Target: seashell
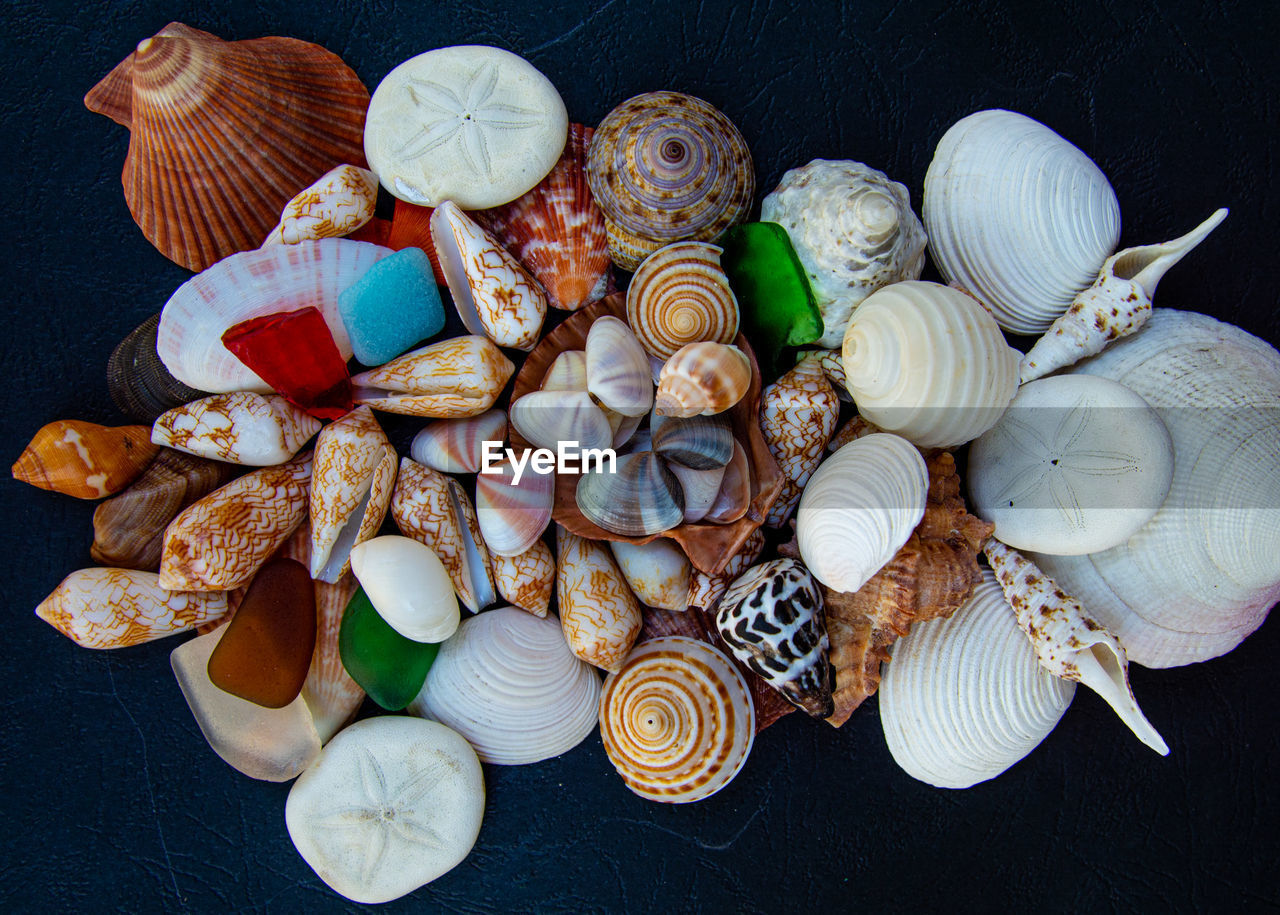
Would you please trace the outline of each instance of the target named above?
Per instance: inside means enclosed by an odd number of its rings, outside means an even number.
[[[613,432],[607,416],[586,391],[534,391],[512,401],[509,413],[512,427],[531,444],[538,448],[557,451],[560,442],[577,443],[578,449],[608,449],[612,446]]]
[[[507,415],[501,409],[493,409],[474,417],[438,420],[427,424],[413,439],[410,452],[416,462],[444,473],[456,474],[480,472],[483,462],[485,442],[503,443],[507,435]]]
[[[608,550],[602,543],[586,540],[557,527],[557,578],[556,591],[561,624],[567,644],[574,655],[592,665],[611,671],[619,670],[641,629],[641,611],[637,600]]]
[[[411,538],[393,535],[383,535],[358,544],[351,550],[351,570],[380,617],[401,635],[416,642],[437,643],[444,641],[456,631],[460,618],[452,584],[444,565],[430,548]]]
[[[232,590],[248,583],[261,565],[289,537],[307,515],[309,483],[312,471],[312,456],[309,451],[281,465],[253,471],[219,488],[182,511],[166,529],[160,569],[160,586],[169,590]]]
[[[1161,416],[1174,446],[1174,476],[1168,497],[1152,520],[1124,543],[1104,551],[1076,558],[1036,554],[1030,557],[1122,642],[1131,661],[1151,667],[1168,667],[1205,660],[1228,652],[1261,624],[1280,594],[1280,419],[1280,354],[1260,339],[1203,315],[1157,308],[1143,329],[1069,371],[1114,379],[1139,394]]]
[[[416,247],[424,251],[430,261],[437,286],[446,287],[447,283],[438,255],[431,237],[430,220],[435,208],[416,205],[395,197],[392,219],[385,242],[386,246],[398,251],[408,247]]]
[[[675,527],[683,522],[683,499],[679,483],[663,462],[652,452],[641,452],[617,457],[613,471],[601,469],[581,474],[578,479],[576,493],[577,506],[587,520],[612,533],[641,537],[662,532]]]
[[[824,625],[822,592],[804,567],[794,559],[783,558],[749,568],[732,582],[719,603],[715,621],[720,635],[737,659],[813,717],[825,718],[833,714],[827,634]]]
[[[1174,470],[1173,444],[1161,418],[1141,397],[1117,382],[1078,374],[1041,379],[1023,385],[1000,421],[972,444],[968,464],[968,481],[976,513],[995,524],[995,536],[1012,547],[1058,554],[1081,555],[1120,545],[1153,518],[1168,493]]]
[[[1018,353],[1007,344],[990,314],[969,295],[934,283],[905,282],[882,288],[859,305],[846,330],[842,352],[848,387],[860,414],[886,431],[899,434],[921,447],[954,447],[978,437],[997,422],[1016,392]]]
[[[612,276],[604,214],[593,200],[586,174],[587,150],[595,131],[578,123],[569,124],[568,139],[558,162],[538,185],[512,202],[476,215],[498,241],[529,270],[546,292],[549,305],[571,312],[612,292]]]
[[[646,606],[680,612],[688,608],[691,566],[687,558],[676,545],[666,540],[655,540],[644,545],[625,542],[611,542],[609,546],[620,570],[637,598]]]
[[[729,465],[703,470],[695,470],[674,462],[667,464],[667,469],[673,473],[679,483],[683,497],[684,513],[683,517],[684,523],[693,523],[703,520],[712,509],[721,490],[723,480],[729,466],[733,463],[732,458]]]
[[[694,569],[691,574],[687,605],[689,610],[709,614],[714,613],[724,593],[734,579],[757,561],[762,553],[765,545],[765,539],[763,534],[758,528],[738,551],[728,561],[721,572],[713,575]]]
[[[97,499],[120,492],[143,473],[161,449],[149,441],[150,430],[144,426],[107,427],[78,420],[61,420],[44,425],[34,436],[12,467],[13,478],[40,488],[84,499]]]
[[[1020,366],[1020,382],[1026,383],[1102,351],[1111,341],[1135,333],[1149,318],[1156,287],[1163,275],[1201,242],[1228,214],[1227,208],[1221,208],[1188,234],[1167,243],[1129,248],[1108,257],[1093,285],[1076,296],[1071,305],[1022,359]]]
[[[458,418],[474,416],[484,412],[492,406],[514,371],[514,366],[491,341],[482,336],[462,336],[432,344],[403,355],[380,367],[358,375],[352,379],[356,400],[378,410],[395,413],[436,418]]]
[[[1054,728],[1074,697],[1075,684],[1052,676],[1040,666],[991,573],[985,571],[971,598],[952,617],[921,623],[895,645],[892,662],[886,666],[880,690],[879,711],[887,745],[897,764],[914,778],[940,788],[964,788],[994,778],[1028,755]]]
[[[354,577],[349,572],[334,583],[314,582],[317,622],[316,646],[302,691],[302,696],[310,712],[322,744],[327,744],[331,738],[345,727],[358,711],[365,697],[365,692],[350,676],[341,662],[339,647],[339,635],[342,616],[357,587]]]
[[[93,515],[94,539],[90,552],[94,560],[104,565],[156,572],[160,564],[164,530],[179,511],[228,481],[232,473],[231,467],[225,463],[210,461],[168,449],[160,449],[159,453],[139,478],[124,491],[98,505]]]
[[[656,414],[677,417],[718,414],[734,406],[745,394],[751,382],[751,365],[745,355],[735,346],[710,342],[687,344],[667,360],[661,373],[655,398]]]
[[[648,640],[637,646],[620,669],[606,678],[600,701],[601,736],[607,755],[630,790],[646,799],[669,803],[689,803],[707,798],[725,787],[744,766],[755,737],[755,712],[744,678],[724,655],[704,642],[676,636]]]
[[[850,442],[874,433],[883,431],[860,416],[854,415],[836,432],[827,446],[827,450],[833,453]]]
[[[552,363],[541,383],[540,390],[547,391],[588,391],[585,350],[566,350],[558,355]]]
[[[213,395],[172,409],[161,415],[152,427],[151,439],[154,444],[202,457],[250,466],[270,466],[288,461],[321,428],[321,422],[277,395],[265,395],[243,391]]]
[[[496,608],[465,621],[454,636],[444,643],[428,674],[423,689],[409,707],[410,713],[446,724],[468,739],[482,762],[501,765],[523,765],[559,756],[577,746],[595,729],[599,713],[600,680],[592,668],[572,654],[555,619],[542,619],[511,607]]]
[[[853,309],[870,294],[885,285],[906,280],[918,280],[923,270],[926,239],[923,227],[911,208],[909,192],[904,185],[890,180],[885,174],[856,161],[815,159],[801,168],[786,171],[778,187],[763,199],[760,219],[783,225],[805,270],[823,318],[824,332],[817,344],[827,348],[839,347]]]
[[[339,57],[315,44],[279,36],[232,42],[173,22],[137,45],[137,49],[84,97],[86,106],[130,128],[131,136],[123,173],[124,194],[131,213],[148,240],[170,260],[198,272],[236,252],[256,248],[275,224],[283,207],[298,192],[341,163],[363,164],[362,137],[369,92]]]
[[[644,256],[666,243],[682,239],[710,240],[748,215],[754,195],[755,175],[749,150],[739,130],[719,110],[702,100],[679,92],[657,91],[634,96],[613,109],[599,124],[590,145],[586,167],[592,195],[606,216],[611,257],[624,270],[634,270]]]
[[[495,601],[493,573],[489,552],[480,533],[475,511],[465,491],[457,481],[406,458],[402,458],[391,504],[391,514],[403,534],[429,547],[444,564],[458,596],[469,610],[474,613]]]
[[[799,501],[802,490],[821,461],[838,421],[839,400],[824,371],[821,356],[807,355],[775,382],[764,389],[761,399],[760,427],[766,442],[789,485],[773,506],[765,523],[771,527],[781,527],[789,518]]]
[[[99,649],[127,647],[189,630],[227,614],[227,595],[223,592],[178,592],[161,589],[156,573],[114,568],[87,568],[72,573],[34,610],[37,616],[83,647]]]
[[[158,312],[122,340],[113,351],[107,365],[107,384],[112,400],[122,413],[139,422],[150,424],[161,414],[173,407],[207,396],[206,392],[196,390],[181,383],[167,369],[156,352],[158,325],[161,317]]]
[[[1082,683],[1100,695],[1141,741],[1161,755],[1168,755],[1170,749],[1138,707],[1129,681],[1127,656],[1124,649],[1113,635],[1088,616],[1078,601],[1066,594],[1028,559],[996,540],[990,540],[984,550],[1006,599],[1017,615],[1018,624],[1033,646],[1040,665],[1057,677]]]
[[[822,349],[802,352],[798,354],[797,362],[810,358],[816,360],[826,375],[829,382],[843,402],[851,402],[851,397],[847,389],[847,379],[841,354],[838,349]]]
[[[637,434],[645,416],[626,416],[612,411],[605,408],[605,413],[613,432],[612,447],[616,450],[627,446],[631,451],[651,449],[651,439],[640,439],[639,443],[644,447],[634,447],[637,442]],[[642,444],[647,440],[649,444]]]
[[[733,455],[725,469],[720,488],[704,519],[712,523],[721,524],[731,523],[743,517],[750,508],[752,484],[750,467],[746,453],[739,442],[735,440]]]
[[[664,360],[668,359],[686,344],[707,341],[723,343],[733,342],[739,328],[739,307],[720,262],[721,248],[704,242],[681,242],[666,246],[648,256],[635,272],[626,294],[627,321],[647,352]]]
[[[514,557],[495,556],[493,560],[493,577],[498,593],[513,605],[538,617],[546,617],[552,595],[556,573],[556,564],[550,549],[543,540],[536,540],[528,550]]]
[[[194,276],[175,291],[162,310],[157,333],[156,351],[166,367],[182,384],[216,393],[240,391],[272,392],[270,387],[222,344],[223,332],[249,319],[314,306],[320,311],[343,359],[352,358],[352,348],[337,306],[338,294],[359,279],[373,264],[392,253],[390,249],[346,239],[329,238],[254,250],[232,255]]]
[[[348,236],[374,217],[378,193],[378,178],[369,170],[352,165],[341,165],[328,172],[307,188],[295,196],[285,205],[279,222],[261,245],[296,244],[305,240]]]
[[[654,392],[649,370],[648,358],[638,339],[623,320],[605,314],[593,322],[588,332],[585,350],[587,390],[601,406],[628,417],[639,417],[648,413],[653,404]]]
[[[439,257],[455,307],[464,324],[471,333],[485,335],[500,345],[528,351],[537,343],[546,311],[546,296],[539,284],[493,236],[460,210],[451,200],[437,207],[431,218],[431,230],[434,247]]]
[[[309,569],[313,579],[333,584],[350,570],[350,549],[374,536],[385,518],[395,482],[397,463],[396,453],[370,409],[362,405],[322,430],[316,440],[310,495],[309,519],[311,532]]]
[[[698,470],[705,470],[724,466],[733,458],[734,442],[732,423],[722,415],[681,418],[655,416],[651,421],[653,451],[666,460]]]
[[[797,513],[797,541],[802,560],[813,576],[832,589],[853,593],[863,586],[906,542],[924,514],[929,480],[925,463],[918,450],[898,436],[881,433],[854,441],[823,462],[806,486]]]
[[[1020,334],[1043,333],[1096,278],[1107,257],[1114,251],[1120,235],[1120,213],[1115,193],[1098,167],[1082,151],[1045,126],[1018,113],[989,109],[969,115],[952,126],[940,140],[924,181],[923,216],[933,260],[945,278],[981,299],[1003,329]]]
[[[476,477],[476,509],[483,540],[493,554],[501,556],[518,556],[530,548],[542,535],[551,521],[556,478],[554,474],[539,472],[531,462],[520,471],[505,458],[490,470],[483,471]]]

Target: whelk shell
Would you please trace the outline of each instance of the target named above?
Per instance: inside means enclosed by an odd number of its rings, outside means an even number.
[[[439,420],[429,423],[417,433],[411,444],[410,453],[415,462],[447,474],[478,473],[482,467],[485,442],[503,443],[507,436],[507,414],[499,409],[493,409],[474,417]]]
[[[581,474],[578,480],[575,496],[577,507],[587,520],[609,532],[629,536],[641,537],[662,532],[675,527],[684,521],[683,500],[679,482],[662,461],[652,452],[640,452],[617,457],[614,471],[599,469]]]
[[[705,341],[684,346],[668,359],[661,372],[654,401],[656,414],[678,417],[719,414],[734,406],[745,394],[751,382],[751,365],[744,353],[733,345]]]
[[[704,242],[679,242],[664,247],[648,256],[635,272],[626,294],[627,321],[648,353],[666,360],[686,344],[704,341],[731,343],[737,334],[739,323],[739,306],[720,263],[721,247]]]
[[[574,655],[594,666],[613,671],[619,669],[639,634],[642,622],[640,606],[607,547],[602,543],[587,540],[557,528],[557,579],[556,592],[561,623],[566,641]]]
[[[528,550],[516,556],[495,556],[493,560],[493,575],[496,588],[501,597],[520,609],[539,617],[547,615],[554,587],[556,574],[556,563],[551,551],[544,541],[536,540]]]
[[[515,469],[509,460],[504,459],[490,470],[478,474],[476,480],[476,509],[483,540],[492,553],[503,556],[517,556],[529,549],[542,535],[551,521],[555,482],[555,474],[535,471],[531,459],[522,472],[519,483],[515,483]]]
[[[377,177],[369,170],[352,165],[340,165],[296,195],[285,205],[279,222],[266,238],[262,245],[295,244],[305,240],[347,236],[368,222],[375,215],[378,187]]]
[[[588,332],[585,349],[587,390],[597,402],[607,409],[628,417],[639,417],[648,413],[653,403],[654,394],[647,356],[638,339],[624,321],[609,314],[595,319]]]
[[[120,411],[135,421],[151,424],[161,414],[173,407],[207,396],[207,392],[199,391],[180,383],[165,366],[157,352],[157,334],[161,313],[156,313],[124,338],[114,349],[107,363],[107,383],[111,398]]]
[[[40,488],[84,499],[97,499],[120,492],[143,473],[160,449],[150,442],[150,430],[144,426],[107,427],[78,420],[61,420],[42,426],[11,468],[14,478]]]
[[[161,415],[152,426],[151,440],[155,444],[202,457],[251,466],[270,466],[288,461],[321,428],[321,422],[279,396],[241,391],[214,395],[172,409]]]
[[[479,415],[492,406],[514,371],[514,366],[491,341],[482,336],[462,336],[429,345],[401,356],[382,366],[356,376],[352,379],[356,401],[378,410],[395,413],[436,418],[458,418]]]

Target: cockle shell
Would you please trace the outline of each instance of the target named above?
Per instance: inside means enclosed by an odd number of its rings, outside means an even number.
[[[457,418],[475,416],[488,410],[496,400],[514,371],[514,366],[491,341],[482,336],[462,336],[432,344],[403,355],[380,367],[358,375],[352,379],[356,401],[387,412],[436,418]]]
[[[1020,629],[993,575],[987,571],[970,599],[950,618],[919,623],[894,646],[892,661],[885,668],[879,696],[879,711],[886,742],[896,762],[912,777],[938,787],[965,788],[997,776],[1030,753],[1054,728],[1074,697],[1075,683],[1054,677],[1039,665],[1032,647]]]
[[[688,559],[676,545],[668,540],[658,539],[645,544],[616,541],[608,543],[620,570],[638,599],[646,606],[680,612],[688,608],[691,567]]]
[[[493,409],[474,417],[438,420],[427,424],[413,439],[409,452],[415,461],[440,472],[452,474],[477,473],[482,468],[485,442],[503,443],[507,435],[507,414],[499,409]]]
[[[628,417],[638,417],[648,413],[653,404],[654,394],[646,353],[636,336],[623,320],[605,314],[593,322],[588,332],[585,350],[587,390],[597,402],[607,409]]]
[[[1017,391],[1019,354],[1009,346],[989,313],[970,295],[933,283],[915,281],[893,284],[872,294],[855,311],[845,333],[842,355],[849,391],[861,415],[886,431],[895,432],[921,447],[953,447],[973,440],[995,424]]]
[[[166,529],[160,571],[160,586],[170,590],[230,590],[248,583],[262,563],[288,538],[307,515],[309,486],[312,470],[312,454],[307,452],[282,465],[255,470],[223,486],[182,511]]]
[[[601,736],[607,754],[629,789],[646,799],[668,803],[687,803],[705,799],[725,787],[744,766],[754,741],[756,714],[743,676],[724,655],[704,642],[681,636],[649,639],[637,646],[620,669],[606,678],[600,701]]]
[[[370,409],[362,405],[326,427],[318,435],[315,447],[309,510],[311,541],[309,568],[312,578],[329,583],[335,582],[350,569],[350,553],[353,546],[375,536],[385,517],[395,482],[397,462],[396,453]]]
[[[153,423],[158,416],[171,408],[207,396],[207,392],[199,391],[180,383],[165,366],[157,352],[157,334],[161,313],[156,313],[125,337],[114,349],[107,363],[107,384],[112,401],[128,417],[138,422]]]
[[[370,170],[347,164],[332,169],[311,185],[296,195],[285,205],[279,222],[263,241],[263,246],[278,244],[296,244],[305,240],[347,236],[361,227],[375,215],[378,191],[377,177]]]
[[[1074,297],[1093,283],[1107,257],[1114,251],[1120,235],[1120,214],[1117,199],[1105,176],[1082,151],[1045,126],[1020,114],[1001,109],[973,113],[953,125],[940,140],[924,181],[923,217],[933,259],[945,279],[972,293],[988,307],[1001,327],[1017,334],[1043,333],[1071,304]]]
[[[561,623],[567,643],[573,654],[590,664],[611,671],[618,670],[627,656],[641,629],[641,610],[636,598],[617,566],[608,548],[602,543],[586,540],[557,527],[557,579],[556,592]]]
[[[152,426],[151,439],[154,444],[202,457],[251,466],[270,466],[288,461],[321,428],[321,422],[277,395],[263,395],[246,391],[213,395],[172,409],[161,415]]]
[[[751,365],[745,355],[736,346],[706,341],[685,345],[668,359],[661,372],[655,397],[655,411],[660,415],[683,417],[718,414],[734,406],[745,394],[751,382]]]
[[[762,392],[760,423],[762,433],[788,484],[770,511],[766,524],[778,528],[787,521],[799,501],[802,490],[819,464],[838,420],[840,403],[837,395],[827,378],[819,355],[808,355]]]
[[[738,332],[739,320],[738,303],[720,263],[721,247],[703,242],[679,242],[664,247],[648,256],[635,272],[626,294],[627,321],[646,350],[662,359],[668,359],[686,344],[704,341],[731,343]]]
[[[124,194],[131,213],[147,238],[169,259],[197,272],[236,252],[256,248],[277,220],[287,201],[330,169],[343,163],[363,164],[362,137],[369,92],[338,56],[315,44],[281,36],[231,42],[178,23],[171,23],[138,48],[85,96],[85,105],[131,129],[129,148],[123,171]]]
[[[546,617],[554,588],[556,573],[556,563],[550,549],[544,541],[536,540],[528,550],[516,556],[494,556],[493,561],[493,575],[496,588],[501,597],[516,607],[539,617]]]
[[[410,713],[438,721],[466,736],[482,762],[503,765],[523,765],[558,756],[578,745],[595,729],[599,712],[600,680],[590,665],[573,656],[555,619],[537,617],[509,606],[490,610],[464,622],[456,634],[443,644],[420,694],[409,706]]]
[[[551,522],[555,482],[555,474],[535,471],[531,459],[521,472],[519,484],[515,482],[516,471],[511,462],[505,459],[489,470],[478,474],[476,480],[476,509],[483,539],[492,553],[502,556],[517,556],[529,549],[542,535]]]
[[[927,500],[928,476],[924,459],[914,445],[895,435],[881,433],[853,441],[821,464],[805,488],[797,514],[797,537],[800,554],[811,574],[828,587],[845,592],[856,592],[903,546],[923,516]]]
[[[36,615],[81,646],[100,649],[127,647],[188,630],[225,615],[227,611],[227,595],[223,592],[175,592],[162,589],[153,572],[108,568],[87,568],[72,573],[35,609]]]
[[[611,258],[623,269],[632,270],[649,253],[668,242],[684,239],[712,240],[730,226],[746,218],[754,197],[755,175],[750,153],[742,134],[722,112],[701,99],[678,92],[656,91],[634,96],[614,108],[598,125],[588,153],[587,175],[593,195],[607,218]]]
[[[577,507],[590,522],[612,533],[628,536],[642,537],[671,529],[683,522],[683,499],[679,483],[664,463],[652,452],[640,452],[617,457],[615,469],[598,469],[579,475],[575,496]]]
[[[787,170],[777,188],[763,199],[760,219],[784,226],[806,273],[823,317],[824,332],[817,344],[826,348],[839,347],[853,309],[877,289],[894,282],[919,279],[923,269],[926,239],[923,227],[911,208],[909,192],[904,185],[890,180],[885,174],[856,161],[815,159],[801,168]]]
[[[161,449],[149,441],[150,431],[146,426],[107,427],[78,420],[61,420],[42,426],[11,468],[14,478],[40,488],[84,499],[97,499],[120,492],[143,473]]]
[[[533,391],[513,401],[509,411],[511,425],[522,437],[536,447],[556,452],[559,442],[574,443],[581,450],[609,449],[613,441],[613,432],[606,414],[585,391]]]
[[[1138,707],[1129,680],[1127,655],[1117,639],[1087,615],[1078,601],[1063,592],[1052,579],[1045,576],[1030,560],[996,540],[990,540],[984,550],[1006,599],[1016,613],[1018,625],[1031,642],[1041,666],[1057,677],[1082,683],[1099,694],[1143,743],[1162,755],[1168,755],[1170,749]]]
[[[1157,308],[1144,328],[1070,371],[1110,378],[1138,393],[1161,416],[1174,444],[1174,475],[1170,493],[1153,519],[1124,543],[1105,551],[1076,558],[1034,554],[1033,560],[1122,642],[1131,661],[1155,668],[1198,662],[1228,652],[1260,625],[1280,596],[1280,426],[1280,356],[1273,347],[1239,329],[1202,315]]]
[[[157,351],[166,368],[183,384],[214,393],[241,391],[271,392],[271,388],[222,344],[221,337],[226,330],[252,318],[310,307],[318,307],[343,359],[351,359],[352,349],[337,306],[338,294],[359,279],[372,265],[393,252],[387,248],[347,239],[328,238],[247,251],[227,257],[185,282],[169,299],[162,310],[157,335]]]

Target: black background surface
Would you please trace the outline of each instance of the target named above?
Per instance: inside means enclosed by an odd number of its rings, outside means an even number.
[[[1114,183],[1124,216],[1122,245],[1161,241],[1187,231],[1221,204],[1233,209],[1225,225],[1161,283],[1156,304],[1208,312],[1278,342],[1276,229],[1277,17],[1274,4],[1081,2],[1043,4],[917,2],[711,4],[694,2],[256,3],[19,3],[2,10],[5,257],[0,259],[2,454],[13,460],[40,424],[64,417],[119,424],[103,379],[110,349],[188,277],[146,243],[127,212],[119,184],[128,132],[83,108],[82,95],[140,41],[174,18],[232,40],[279,33],[317,42],[342,55],[371,89],[395,64],[425,49],[459,43],[492,43],[525,55],[559,87],[572,118],[591,124],[637,91],[671,87],[709,99],[740,126],[754,152],[762,195],[789,169],[816,157],[860,159],[906,183],[918,208],[925,169],[944,129],[976,108],[1009,107],[1040,119],[1091,154]],[[621,785],[594,734],[566,757],[522,768],[487,767],[488,805],[479,844],[459,868],[385,911],[602,910],[784,911],[820,907],[858,908],[1257,909],[1280,905],[1275,669],[1280,623],[1273,619],[1227,658],[1176,670],[1134,672],[1137,698],[1173,750],[1162,760],[1132,737],[1098,698],[1083,688],[1057,730],[1027,759],[996,780],[959,793],[933,789],[901,773],[886,751],[873,699],[840,732],[794,715],[762,734],[742,775],[720,794],[696,806],[668,807],[642,801]],[[2,479],[0,681],[4,684],[0,747],[2,909],[335,911],[347,905],[321,883],[291,847],[282,813],[288,786],[254,782],[226,766],[206,746],[171,675],[167,655],[183,637],[110,653],[77,648],[30,612],[69,571],[89,565],[92,505]]]

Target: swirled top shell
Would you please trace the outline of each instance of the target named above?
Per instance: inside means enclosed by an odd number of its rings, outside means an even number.
[[[651,354],[666,360],[686,344],[707,341],[730,344],[736,336],[739,323],[738,303],[720,263],[721,248],[711,244],[690,241],[668,245],[647,257],[636,272],[628,288],[626,302],[628,322],[643,346]]]

